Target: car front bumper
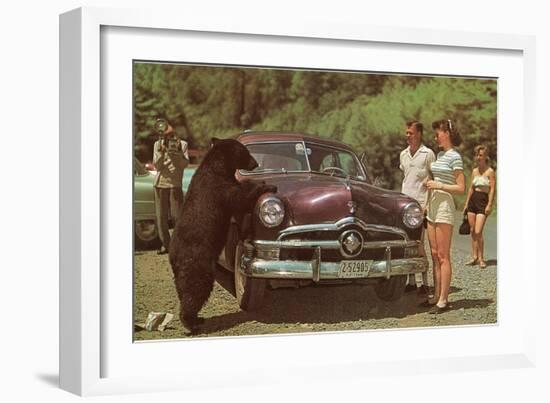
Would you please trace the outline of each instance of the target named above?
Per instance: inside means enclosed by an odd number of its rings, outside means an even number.
[[[279,260],[280,251],[285,248],[296,248],[298,243],[290,241],[249,241],[244,244],[245,250],[240,263],[240,269],[243,274],[253,278],[299,280],[312,280],[316,282],[327,280],[350,280],[340,276],[341,261],[323,261],[323,250],[333,249],[338,245],[333,242],[302,243],[299,247],[312,249],[312,259],[307,261],[299,260]],[[404,248],[412,253],[419,248],[420,241],[400,241],[396,242],[389,242],[385,247],[384,259],[369,261],[369,269],[366,274],[351,279],[366,278],[389,278],[393,276],[425,272],[428,268],[428,262],[426,257],[408,257],[392,259],[392,248]]]

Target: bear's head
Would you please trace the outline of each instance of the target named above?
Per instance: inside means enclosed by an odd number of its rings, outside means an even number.
[[[211,170],[215,171],[216,173],[228,176],[233,176],[238,169],[253,170],[259,165],[244,145],[233,139],[222,139],[212,138],[212,146],[202,162],[207,164]]]

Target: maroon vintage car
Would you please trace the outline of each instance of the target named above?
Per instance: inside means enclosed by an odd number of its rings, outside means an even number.
[[[379,188],[372,185],[364,166],[350,147],[338,141],[294,133],[248,132],[239,136],[238,140],[246,146],[260,165],[253,172],[241,171],[236,174],[239,180],[263,181],[277,186],[277,194],[264,194],[258,201],[254,212],[239,223],[235,222],[231,225],[225,250],[225,267],[234,271],[236,295],[242,309],[252,310],[261,304],[265,287],[301,286],[332,283],[360,283],[373,285],[379,298],[385,300],[399,299],[404,290],[407,274],[427,271],[427,259],[418,255],[424,213],[416,201],[400,193]]]

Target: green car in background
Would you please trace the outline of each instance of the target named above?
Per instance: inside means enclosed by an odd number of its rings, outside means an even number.
[[[153,185],[155,180],[156,172],[147,170],[143,164],[134,157],[134,185],[133,206],[134,222],[135,244],[135,249],[149,249],[159,247],[160,245],[156,223],[154,193]],[[196,170],[197,166],[191,165],[185,168],[182,183],[184,198],[192,177]],[[172,225],[175,220],[172,216]]]

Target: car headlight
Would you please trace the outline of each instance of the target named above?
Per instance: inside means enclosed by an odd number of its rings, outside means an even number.
[[[424,216],[423,211],[417,203],[410,203],[404,207],[403,212],[403,223],[409,228],[417,228],[421,226],[423,222]]]
[[[266,227],[270,228],[275,227],[281,224],[284,218],[285,213],[284,206],[283,202],[279,198],[275,197],[269,197],[260,202],[258,214],[261,221]]]

